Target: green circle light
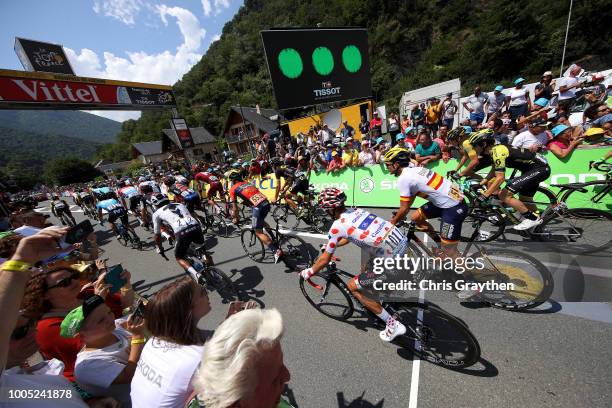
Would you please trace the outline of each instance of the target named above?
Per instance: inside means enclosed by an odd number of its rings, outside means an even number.
[[[330,50],[326,47],[318,47],[313,51],[312,56],[312,62],[315,69],[318,74],[323,76],[327,75],[331,73],[334,67],[334,61],[333,56]]]
[[[343,50],[342,54],[342,58],[343,64],[346,70],[351,73],[355,73],[361,69],[362,63],[362,58],[361,53],[358,48],[354,45],[347,45]]]
[[[301,57],[299,53],[295,49],[291,48],[285,48],[279,53],[278,57],[278,61],[279,67],[282,73],[287,77],[291,79],[295,79],[301,75],[303,70],[303,65]]]

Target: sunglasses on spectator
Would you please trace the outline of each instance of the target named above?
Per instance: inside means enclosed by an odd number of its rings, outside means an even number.
[[[599,107],[597,111],[600,112],[604,112],[608,111],[608,108],[606,107],[601,107],[600,109]]]
[[[36,324],[36,320],[34,319],[30,319],[25,325],[21,326],[18,327],[14,329],[11,335],[11,339],[16,341],[25,338],[30,331],[35,325]]]
[[[79,278],[79,273],[77,272],[73,272],[68,276],[60,280],[53,285],[48,287],[47,286],[47,290],[50,290],[57,287],[62,288],[66,288],[70,286],[73,280],[78,280]]]

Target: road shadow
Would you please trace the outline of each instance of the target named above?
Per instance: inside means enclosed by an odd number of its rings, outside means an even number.
[[[134,283],[133,284],[134,291],[138,293],[141,296],[148,298],[156,292],[148,293],[154,288],[174,280],[183,276],[185,276],[185,272],[181,272],[181,273],[164,278],[153,282],[147,283],[146,280],[141,280]]]
[[[373,402],[369,401],[364,398],[365,391],[361,394],[362,395],[351,401],[347,401],[345,397],[343,392],[337,392],[337,396],[338,408],[382,408],[384,405],[384,398],[377,402]]]
[[[257,290],[256,288],[263,280],[263,276],[259,267],[255,265],[252,265],[241,269],[233,268],[228,271],[227,272],[242,300],[253,300],[257,302],[261,308],[265,308],[265,304],[261,299],[265,294],[265,290]]]

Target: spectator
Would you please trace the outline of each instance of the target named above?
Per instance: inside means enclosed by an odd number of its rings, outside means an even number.
[[[307,136],[306,137],[306,145],[309,147],[311,147],[316,144],[317,140],[313,127],[311,127],[308,132]]]
[[[376,138],[382,135],[382,120],[379,116],[379,115],[378,111],[374,111],[372,120],[370,122],[370,128],[371,138]]]
[[[375,141],[373,148],[375,155],[375,162],[378,163],[383,163],[383,156],[385,149],[385,142],[383,137],[378,137]]]
[[[494,137],[497,144],[509,145],[508,129],[507,125],[505,125],[502,119],[494,119],[487,122],[487,127],[494,131]],[[509,119],[508,122],[509,124]]]
[[[564,159],[572,154],[573,151],[581,144],[584,139],[583,135],[572,139],[572,128],[565,125],[557,125],[552,130],[553,140],[550,141],[547,146],[550,151],[559,159]]]
[[[583,122],[586,122],[588,120],[594,121],[608,114],[609,110],[608,106],[604,103],[598,103],[589,107],[584,111],[583,118]]]
[[[342,159],[345,165],[349,167],[355,167],[359,165],[359,154],[353,146],[353,142],[352,138],[348,138],[345,145],[343,154]]]
[[[449,129],[453,128],[455,114],[457,113],[458,107],[454,100],[452,98],[452,93],[447,93],[445,99],[440,103],[439,107],[440,113],[441,111],[442,123]]]
[[[497,85],[494,89],[493,93],[490,94],[486,103],[485,102],[487,114],[486,119],[488,122],[494,114],[496,118],[500,116],[504,107],[506,101],[506,97],[503,91],[503,86]]]
[[[408,127],[405,131],[405,138],[406,146],[411,146],[410,150],[414,150],[416,146],[417,142],[416,141],[416,129],[413,127]]]
[[[558,108],[568,113],[570,108],[576,100],[576,89],[581,86],[578,76],[582,70],[580,66],[573,64],[570,69],[569,76],[560,78],[558,82],[559,89],[558,104]]]
[[[327,170],[327,174],[331,173],[335,173],[340,171],[345,168],[345,165],[342,159],[342,157],[337,151],[333,150],[331,154],[332,159],[331,160],[328,165]]]
[[[344,120],[346,121],[343,121],[343,127],[341,131],[341,137],[343,141],[347,141],[350,137],[352,139],[355,133],[355,131],[353,127],[348,124],[348,121]]]
[[[408,127],[409,127],[411,122],[410,121],[409,117],[406,114],[403,119],[401,123],[401,130],[403,134]]]
[[[256,309],[239,312],[225,320],[216,330],[214,335],[206,344],[201,364],[196,374],[195,385],[199,393],[198,398],[206,408],[252,407],[265,408],[276,408],[279,404],[284,386],[290,379],[290,374],[283,361],[283,354],[280,341],[283,335],[283,324],[281,314],[276,310],[262,310]]]
[[[417,146],[415,150],[416,156],[416,160],[420,166],[425,166],[430,163],[439,160],[441,157],[441,151],[440,147],[437,143],[432,141],[431,137],[427,131],[423,129],[423,131],[419,133],[418,142]]]
[[[28,209],[24,209],[11,215],[10,222],[16,233],[20,233],[23,231],[33,231],[52,226],[52,224],[48,220],[50,215],[41,213]]]
[[[553,76],[551,71],[546,71],[542,76],[541,81],[536,85],[534,93],[534,99],[536,100],[540,98],[544,98],[550,100],[552,96],[555,89],[555,85],[552,80]]]
[[[440,118],[440,107],[437,102],[437,98],[431,98],[428,102],[428,106],[425,113],[425,126],[432,132],[437,132],[438,125]]]
[[[362,138],[367,137],[369,133],[370,128],[370,124],[367,120],[365,116],[361,116],[361,121],[359,125],[359,129],[362,136]]]
[[[394,112],[392,112],[388,121],[389,127],[389,133],[393,142],[394,145],[395,143],[395,138],[397,134],[401,133],[400,125],[399,120],[397,116]]]
[[[361,151],[358,157],[360,166],[369,166],[375,164],[375,155],[370,146],[370,142],[366,140],[361,142],[362,147]]]
[[[597,117],[592,123],[594,128],[595,127],[599,127],[603,129],[607,132],[608,132],[608,134],[612,127],[612,114],[609,113],[602,116]]]
[[[164,287],[147,303],[144,314],[147,329],[151,336],[142,351],[137,369],[131,382],[131,398],[133,407],[183,407],[193,390],[191,382],[202,356],[204,345],[204,337],[197,326],[198,322],[211,311],[210,303],[205,289],[199,285],[189,276],[184,276]]]
[[[603,102],[606,96],[606,87],[603,82],[606,77],[601,73],[595,73],[592,77],[590,86],[585,90],[585,99],[589,107],[590,106]]]
[[[531,110],[531,101],[528,89],[524,86],[525,78],[519,77],[514,81],[515,87],[511,91],[509,98],[509,105],[508,109],[511,115],[511,119],[516,121],[520,116],[527,116]]]
[[[323,143],[325,143],[332,140],[335,136],[335,134],[331,131],[326,123],[324,123],[322,128],[320,134],[321,132],[321,139]]]
[[[516,126],[518,130],[524,130],[524,127],[530,122],[537,118],[548,120],[547,112],[553,108],[547,106],[548,104],[548,100],[541,98],[534,102],[528,115],[519,117],[516,122]]]
[[[425,113],[425,105],[423,104],[416,104],[414,108],[411,113],[411,118],[413,125],[413,127],[417,128],[418,126],[422,126],[424,125]]]
[[[524,148],[533,151],[538,151],[542,149],[542,147],[546,146],[548,142],[548,136],[546,132],[545,123],[546,123],[541,117],[532,122],[527,130],[519,134],[513,138],[511,145],[516,148]]]
[[[316,171],[321,171],[326,170],[328,163],[326,159],[326,155],[325,148],[318,142],[314,149],[314,151],[311,155],[311,167]]]
[[[400,134],[399,133],[396,137],[396,145],[400,147],[405,149],[406,148],[406,144],[404,135]]]
[[[481,92],[481,88],[479,85],[474,88],[474,92],[463,104],[464,108],[470,112],[469,117],[470,121],[473,127],[483,122],[485,118],[484,109],[484,105],[488,100],[488,95]]]
[[[448,127],[444,124],[439,127],[438,136],[433,141],[438,144],[442,153],[442,159],[445,164],[451,159],[450,152],[449,152],[446,146],[446,140],[448,133]]]
[[[141,316],[132,315],[127,319],[116,319],[102,297],[95,295],[86,299],[82,305],[72,310],[63,320],[61,326],[61,335],[69,339],[79,335],[84,345],[83,349],[78,353],[75,365],[75,377],[80,387],[94,396],[111,396],[125,404],[129,404],[130,384],[134,375],[142,350],[145,344],[144,329],[145,323]]]

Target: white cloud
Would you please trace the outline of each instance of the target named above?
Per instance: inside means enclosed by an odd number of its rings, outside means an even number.
[[[98,14],[102,13],[102,14],[116,19],[127,25],[135,25],[135,17],[140,11],[142,4],[142,0],[95,0],[93,7],[94,12]]]
[[[207,17],[211,14],[212,8],[210,0],[201,0],[204,14]]]
[[[220,14],[223,10],[224,9],[228,9],[230,6],[230,0],[214,0],[215,12],[216,15]]]
[[[222,37],[218,34],[215,34],[212,38],[211,43],[216,41],[220,39]]]
[[[178,7],[168,7],[162,5],[158,7],[158,12],[164,24],[168,25],[167,16],[175,17],[183,38],[182,44],[178,46],[175,53],[168,50],[155,54],[149,54],[143,51],[131,52],[126,52],[127,58],[108,52],[104,52],[102,61],[96,52],[89,49],[81,49],[80,54],[65,46],[66,52],[77,75],[129,81],[172,85],[203,57],[198,51],[205,35],[205,30],[201,28],[198,19],[188,10]],[[135,118],[139,116],[139,112],[101,112],[97,111],[94,113],[116,120],[124,120],[128,118]]]

